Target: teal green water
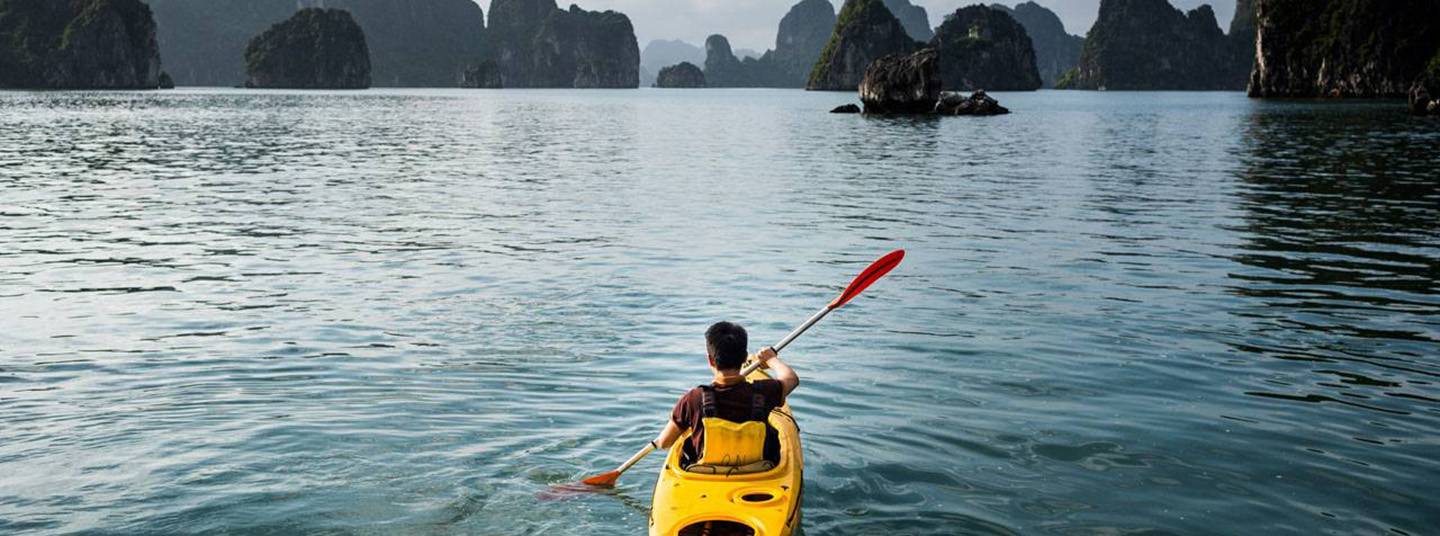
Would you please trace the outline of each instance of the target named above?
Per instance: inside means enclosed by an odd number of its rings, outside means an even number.
[[[0,93],[0,532],[8,534],[643,534],[658,457],[641,463],[614,492],[548,502],[536,496],[551,486],[610,468],[652,437],[680,392],[706,379],[702,330],[721,318],[747,324],[756,343],[776,340],[827,300],[873,257],[900,246],[910,251],[903,267],[793,345],[786,355],[805,380],[791,401],[805,440],[807,535],[1076,534],[1429,534],[1440,524],[1440,184],[1440,122],[1409,117],[1397,103],[1255,102],[1230,93],[1000,93],[1014,114],[996,118],[883,119],[824,114],[850,95],[760,90],[275,93],[188,89],[161,93]]]

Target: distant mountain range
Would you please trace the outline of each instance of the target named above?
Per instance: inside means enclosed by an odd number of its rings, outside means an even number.
[[[1239,0],[1227,34],[1208,5],[1182,11],[1170,0],[1100,0],[1097,20],[1084,38],[1068,34],[1056,13],[1038,4],[972,6],[944,16],[943,32],[929,27],[929,13],[909,0],[847,0],[839,15],[830,0],[801,0],[779,21],[774,48],[762,53],[732,49],[724,35],[711,35],[703,47],[680,41],[652,41],[640,52],[631,20],[624,13],[558,7],[554,0],[492,0],[491,25],[474,0],[0,0],[0,88],[147,88],[180,85],[236,86],[246,82],[245,54],[252,40],[305,7],[346,10],[364,33],[374,86],[487,87],[637,87],[665,67],[686,63],[703,66],[708,87],[805,87],[840,89],[853,87],[871,61],[886,54],[936,47],[941,73],[950,87],[1030,88],[1029,70],[1035,69],[1044,84],[1079,89],[1140,90],[1248,90],[1254,96],[1400,96],[1413,91],[1421,71],[1432,86],[1440,81],[1440,26],[1433,22],[1440,0]],[[1188,7],[1198,0],[1173,0]]]

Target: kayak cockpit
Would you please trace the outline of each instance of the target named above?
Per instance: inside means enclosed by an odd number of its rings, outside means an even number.
[[[766,421],[776,433],[779,455],[773,463],[758,464],[743,471],[739,468],[722,466],[714,473],[703,473],[704,467],[684,466],[684,445],[688,432],[671,447],[656,484],[650,515],[649,536],[730,536],[792,536],[799,526],[803,481],[803,456],[799,431],[787,405],[773,410]],[[765,378],[758,371],[752,380]]]
[[[703,521],[695,523],[680,530],[678,536],[755,536],[755,530],[743,524],[729,521]]]

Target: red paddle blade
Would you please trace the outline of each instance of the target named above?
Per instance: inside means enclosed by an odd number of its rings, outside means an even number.
[[[828,307],[832,309],[843,306],[870,286],[898,266],[904,258],[905,251],[902,249],[893,251],[877,260],[858,275],[839,297],[830,303]]]
[[[591,486],[604,487],[613,487],[621,474],[617,471],[613,471],[607,473],[587,478],[582,481],[583,484]]]

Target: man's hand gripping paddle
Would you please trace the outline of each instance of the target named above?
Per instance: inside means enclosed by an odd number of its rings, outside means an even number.
[[[848,303],[870,286],[898,266],[904,258],[905,250],[896,250],[877,260],[857,276],[841,294],[788,335],[772,348],[778,353],[802,334],[830,313]],[[628,460],[612,471],[584,479],[582,483],[589,486],[606,488],[613,487],[621,475],[657,448],[652,444],[648,444]],[[760,363],[754,362],[742,370],[741,376],[747,376],[759,367]]]

